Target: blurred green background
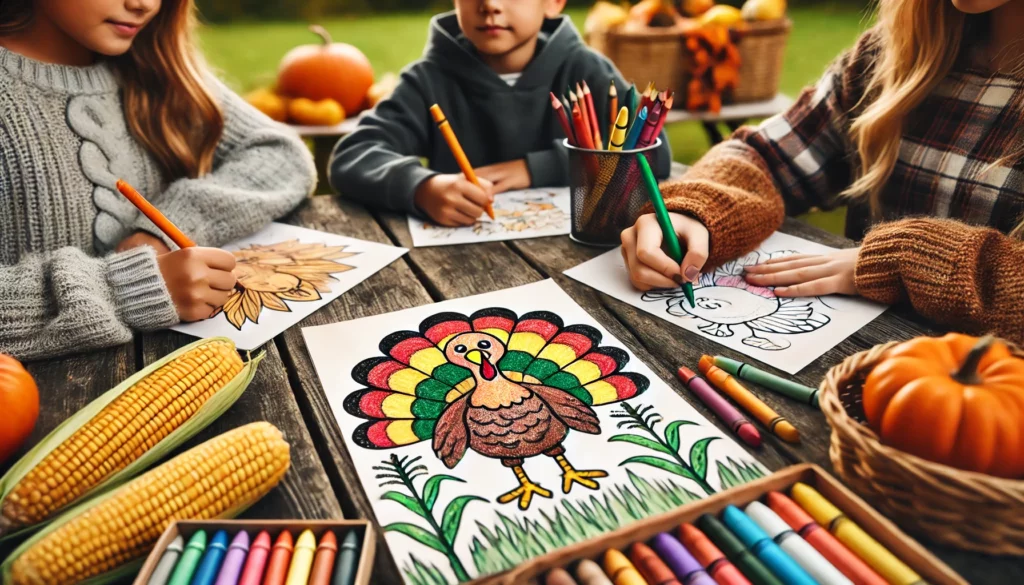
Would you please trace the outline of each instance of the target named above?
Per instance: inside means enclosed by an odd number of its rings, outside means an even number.
[[[370,0],[314,0],[298,3],[281,0],[208,0],[199,2],[205,25],[201,28],[200,37],[207,59],[229,85],[241,93],[263,86],[273,85],[279,60],[290,48],[318,41],[306,28],[312,21],[324,26],[336,41],[350,43],[363,51],[373,64],[377,76],[389,71],[396,72],[420,56],[426,39],[428,22],[432,12],[383,12],[410,3],[404,0],[372,0],[373,12],[367,12]],[[829,62],[852,43],[869,24],[866,8],[849,4],[805,4],[790,7],[789,14],[794,23],[787,48],[781,91],[792,97],[819,77]],[[674,156],[679,162],[692,163],[710,148],[707,137],[698,123],[673,124],[668,130]],[[843,213],[814,213],[807,220],[831,231],[842,233]],[[587,8],[571,7],[566,11],[582,31]],[[329,13],[342,4],[352,6],[357,13],[346,16],[316,16]],[[437,3],[437,11],[451,7],[450,2]],[[283,16],[294,20],[274,20]]]

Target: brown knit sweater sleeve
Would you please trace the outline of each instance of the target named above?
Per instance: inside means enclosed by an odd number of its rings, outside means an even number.
[[[991,332],[1016,342],[1024,344],[1024,242],[1007,236],[993,229],[976,227],[952,220],[916,218],[879,225],[868,233],[859,252],[855,278],[858,292],[866,298],[888,304],[908,301],[918,313],[935,321],[974,333]]]

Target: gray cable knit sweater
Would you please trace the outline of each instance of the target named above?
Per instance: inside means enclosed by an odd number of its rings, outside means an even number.
[[[153,330],[177,324],[178,317],[150,247],[112,254],[120,240],[138,230],[159,234],[157,229],[114,189],[118,177],[134,185],[200,246],[216,246],[253,233],[273,219],[286,214],[312,192],[316,174],[309,151],[293,133],[259,113],[221,84],[215,86],[226,124],[211,173],[199,179],[179,179],[166,184],[155,161],[128,132],[116,76],[106,63],[82,68],[37,62],[0,47],[0,352],[31,360],[129,342],[133,330]]]

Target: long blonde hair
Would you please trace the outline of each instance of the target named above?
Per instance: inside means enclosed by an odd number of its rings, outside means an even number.
[[[211,171],[215,151],[224,129],[223,114],[208,85],[206,66],[197,50],[193,34],[196,24],[196,9],[193,0],[164,0],[158,14],[139,34],[128,52],[110,60],[119,77],[126,120],[132,134],[156,160],[168,181],[184,177],[198,177]],[[30,25],[32,17],[32,0],[4,0],[0,6],[0,35],[15,33]]]

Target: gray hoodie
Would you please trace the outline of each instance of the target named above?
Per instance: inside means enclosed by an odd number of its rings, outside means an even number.
[[[536,55],[512,87],[482,61],[460,30],[454,12],[433,17],[423,58],[404,69],[394,94],[361,119],[357,130],[340,141],[334,151],[329,170],[330,183],[337,192],[363,204],[403,212],[416,213],[413,194],[421,182],[438,173],[459,173],[458,166],[428,111],[432,104],[439,103],[474,168],[525,157],[534,187],[568,185],[568,156],[561,142],[565,137],[551,106],[549,91],[561,96],[570,84],[586,80],[594,93],[595,108],[603,121],[608,117],[608,85],[613,78],[621,97],[628,86],[610,61],[587,47],[569,18],[564,16],[544,22]],[[671,155],[664,132],[655,170],[660,179],[669,175]],[[419,159],[428,158],[430,168],[424,168]]]

